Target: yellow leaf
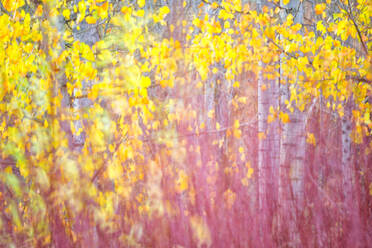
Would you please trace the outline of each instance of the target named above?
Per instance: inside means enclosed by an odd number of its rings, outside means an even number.
[[[291,1],[289,0],[283,0],[283,4],[286,5]]]
[[[115,150],[115,145],[114,144],[110,144],[109,146],[109,150],[112,154]]]
[[[318,31],[322,32],[324,34],[326,32],[326,28],[324,26],[322,22],[322,20],[321,20],[317,22],[317,26],[316,26]]]
[[[210,110],[207,114],[209,118],[213,118],[214,116],[214,110]]]
[[[11,12],[24,5],[24,0],[3,0],[5,1],[1,1],[3,2],[3,6],[4,6],[6,10]]]
[[[124,14],[129,14],[133,11],[132,10],[130,7],[126,6],[125,6],[121,8],[121,12]]]
[[[87,17],[86,18],[86,22],[89,24],[95,24],[96,22],[96,18],[92,17],[94,16],[89,16]]]
[[[261,139],[265,139],[266,137],[265,133],[263,132],[259,132],[258,134],[258,138]]]
[[[145,5],[145,0],[137,0],[137,3],[140,8],[143,8]]]
[[[270,106],[269,111],[272,115],[275,115],[276,113],[273,106]]]
[[[176,181],[175,188],[178,193],[182,193],[184,191],[188,189],[188,177],[184,170],[180,170],[178,173],[178,177]]]
[[[248,167],[247,175],[246,176],[248,179],[251,178],[254,171],[254,169],[250,167],[249,169]]]
[[[225,9],[221,9],[221,10],[218,17],[224,20],[231,19],[235,18],[234,17],[234,15],[230,12],[226,11]]]
[[[338,104],[337,109],[338,112],[340,117],[343,117],[344,115],[344,110],[342,105],[340,104]]]
[[[315,137],[313,133],[307,133],[307,135],[306,142],[315,146],[316,144],[316,142]]]
[[[205,123],[203,121],[200,125],[200,129],[204,129],[205,127]]]
[[[112,55],[110,51],[108,49],[104,49],[106,50],[103,50],[99,53],[98,58],[100,61],[104,62],[108,62],[113,61]]]
[[[241,184],[242,182],[243,186],[248,186],[248,179],[245,177],[241,179]]]
[[[82,57],[88,60],[92,61],[96,60],[95,59],[94,55],[91,49],[88,45],[84,43],[80,43],[80,51],[82,55]]]
[[[246,104],[247,101],[247,97],[239,97],[238,100],[239,104],[240,103]]]
[[[162,20],[165,16],[166,15],[170,12],[170,9],[166,6],[164,6],[160,8],[159,11],[159,15]]]
[[[264,34],[270,39],[274,40],[275,38],[275,30],[274,32],[273,28],[269,27],[265,29]]]
[[[175,27],[172,23],[170,26],[170,32],[173,33],[173,32],[175,28]]]
[[[216,129],[219,130],[220,130],[220,125],[217,121],[216,125]]]
[[[223,195],[224,195],[224,198],[228,209],[230,209],[233,205],[235,201],[236,197],[236,193],[232,191],[229,189],[225,191]]]
[[[290,121],[289,116],[288,114],[281,111],[279,115],[279,117],[284,124],[289,123]]]
[[[79,13],[84,16],[85,16],[86,8],[86,6],[85,1],[80,1],[78,4]]]
[[[97,8],[97,11],[98,15],[101,19],[105,19],[108,15],[108,4],[109,4],[107,0],[106,2]]]
[[[239,139],[240,137],[241,139],[241,135],[242,133],[240,129],[234,129],[233,132],[234,137]]]
[[[11,166],[7,166],[4,171],[6,173],[11,174],[12,172],[12,167]]]
[[[143,17],[145,13],[143,9],[138,10],[136,13],[135,11],[135,15],[139,17]]]
[[[141,87],[147,88],[148,87],[151,85],[151,79],[148,77],[142,77],[141,82]]]
[[[217,2],[213,2],[211,6],[213,9],[217,9],[219,6]]]
[[[364,120],[365,124],[369,125],[370,123],[371,125],[370,115],[369,111],[368,113],[367,111],[364,115]]]
[[[237,129],[241,126],[240,125],[239,120],[235,120],[234,123],[234,128]]]
[[[121,164],[118,161],[114,161],[116,162],[110,164],[108,167],[107,171],[109,179],[116,179],[120,177],[122,175],[123,171]]]
[[[270,123],[274,121],[275,120],[275,116],[271,115],[269,115],[267,121],[267,123]]]
[[[41,16],[43,12],[43,6],[41,5],[39,5],[36,10],[35,12],[35,16]]]
[[[66,18],[65,19],[69,20],[70,18],[70,13],[69,9],[65,9],[62,11],[62,15]]]
[[[322,3],[323,4],[317,4],[315,7],[315,13],[318,15],[322,14],[323,12],[326,8],[326,4]]]

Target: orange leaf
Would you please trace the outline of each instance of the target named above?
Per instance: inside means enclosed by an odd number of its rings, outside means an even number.
[[[325,9],[326,9],[326,5],[323,3],[321,4],[317,4],[315,7],[315,13],[318,15],[322,14]]]

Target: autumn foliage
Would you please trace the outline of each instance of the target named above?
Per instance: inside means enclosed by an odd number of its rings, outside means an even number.
[[[372,124],[371,119],[372,59],[371,2],[366,0],[273,0],[267,1],[215,0],[136,0],[0,0],[0,247],[279,247],[366,247],[372,243]]]

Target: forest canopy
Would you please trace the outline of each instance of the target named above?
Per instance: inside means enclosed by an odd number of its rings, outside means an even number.
[[[0,247],[116,247],[365,247],[372,243],[372,124],[371,120],[372,56],[371,1],[362,0],[54,0],[0,0]]]

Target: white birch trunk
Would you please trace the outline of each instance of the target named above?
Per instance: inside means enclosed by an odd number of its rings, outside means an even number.
[[[259,64],[260,70],[258,74],[258,90],[258,132],[259,136],[258,143],[258,204],[260,220],[259,236],[261,237],[262,244],[267,247],[273,245],[273,238],[271,234],[272,231],[273,213],[276,203],[277,195],[277,186],[279,163],[279,127],[277,121],[268,124],[267,120],[268,118],[270,106],[271,106],[276,110],[279,104],[279,86],[277,80],[269,80],[264,77],[262,70],[265,66],[260,60]],[[257,7],[259,13],[264,5],[268,5],[270,3],[257,0]]]
[[[359,204],[360,200],[356,199],[358,193],[355,190],[357,182],[354,173],[355,169],[354,166],[354,162],[352,156],[351,134],[352,128],[352,98],[350,98],[346,104],[344,114],[341,121],[341,139],[342,169],[342,186],[344,198],[344,212],[346,220],[350,225],[350,232],[347,239],[347,246],[359,247],[363,247],[363,241],[361,235],[362,232],[361,227],[361,222],[359,208]]]
[[[300,247],[301,243],[298,224],[299,218],[303,209],[304,173],[304,161],[306,149],[305,122],[305,114],[295,107],[293,112],[289,114],[290,122],[283,125],[280,144],[279,195],[279,228],[282,228],[279,232],[280,240],[291,247]],[[281,0],[282,8],[291,9],[295,23],[303,23],[303,9],[301,1],[297,0],[293,0],[285,6]],[[281,74],[281,83],[280,87],[281,99],[281,106],[285,106],[285,101],[290,99],[290,86],[284,77]],[[282,19],[285,20],[288,13],[282,9]],[[282,112],[286,109],[283,107]],[[291,86],[296,88],[296,85]],[[281,58],[283,58],[283,53]]]

